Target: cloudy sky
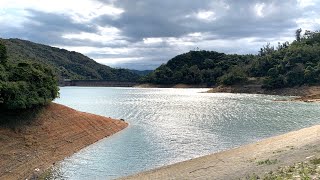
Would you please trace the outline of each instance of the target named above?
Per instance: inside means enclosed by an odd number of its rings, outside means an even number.
[[[290,41],[294,40],[294,33],[297,28],[316,30],[320,30],[320,0],[180,0],[56,0],[52,1],[42,0],[0,0],[0,38],[19,38],[80,52],[101,63],[114,67],[123,67],[133,69],[153,69],[176,55],[196,49],[211,50],[229,53],[256,53],[260,47],[268,42],[275,44],[279,42]]]

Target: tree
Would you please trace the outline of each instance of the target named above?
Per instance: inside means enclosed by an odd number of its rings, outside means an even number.
[[[56,75],[52,69],[42,64],[27,62],[21,62],[17,64],[13,64],[8,62],[4,66],[0,63],[0,109],[23,109],[30,108],[41,105],[45,105],[55,99],[58,95],[59,90]],[[6,51],[5,46],[0,44],[1,54],[1,63],[5,62],[6,56]]]
[[[191,84],[198,84],[202,82],[202,76],[201,72],[198,67],[197,65],[193,65],[195,66],[191,66],[189,69],[189,77],[190,77],[189,79]]]
[[[168,67],[164,65],[162,65],[154,71],[154,77],[156,82],[162,84],[172,84],[172,78],[173,74],[172,70]]]
[[[274,51],[275,53],[275,49],[274,46],[271,46],[270,43],[266,43],[268,44],[264,46],[260,49],[259,54],[261,56],[269,55],[273,53]]]
[[[207,85],[218,84],[231,85],[246,82],[247,78],[258,79],[258,83],[262,83],[264,88],[272,89],[296,86],[306,84],[320,84],[320,31],[308,31],[301,37],[302,29],[296,31],[296,40],[291,43],[287,42],[281,43],[275,48],[268,43],[261,48],[258,55],[248,55],[226,54],[213,51],[191,51],[187,53],[179,55],[170,60],[155,70],[157,76],[150,82],[157,83],[162,83],[166,81],[159,81],[165,79],[173,83],[185,83],[189,84],[206,83]]]
[[[270,89],[274,89],[281,88],[285,87],[285,77],[282,75],[280,75],[276,77],[268,77],[264,79],[263,83],[262,88]]]
[[[301,35],[302,29],[300,28],[298,29],[297,29],[295,33],[296,39],[299,43],[301,40]]]
[[[225,74],[219,78],[220,82],[225,85],[233,85],[238,83],[242,83],[246,81],[247,81],[247,77],[243,70],[240,66],[233,66],[230,71],[229,73]]]
[[[317,71],[317,69],[310,66],[308,66],[304,71],[304,79],[306,83],[311,84],[315,84],[319,79],[318,80],[319,73],[318,75],[319,71]]]
[[[298,66],[297,66],[294,68],[286,74],[287,83],[285,84],[289,87],[292,87],[298,85],[302,85],[304,82],[304,71],[302,67]]]
[[[4,65],[5,63],[6,65],[7,57],[7,51],[5,45],[4,45],[0,43],[0,64]]]

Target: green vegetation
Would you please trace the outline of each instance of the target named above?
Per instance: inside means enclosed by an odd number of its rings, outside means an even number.
[[[76,52],[52,47],[23,40],[17,39],[0,39],[0,43],[2,42],[7,47],[8,53],[8,62],[16,63],[23,59],[27,59],[31,61],[48,65],[52,67],[56,71],[58,75],[61,79],[82,80],[98,80],[121,81],[126,81],[133,82],[138,80],[140,76],[138,74],[129,71],[125,69],[115,69],[98,63],[88,57]]]
[[[320,165],[320,158],[318,158],[310,160],[311,163],[315,165]]]
[[[232,84],[236,82],[242,82],[246,81],[247,76],[243,70],[245,68],[249,65],[250,61],[254,58],[254,55],[227,55],[223,53],[214,52],[206,51],[190,51],[190,52],[177,56],[170,60],[167,64],[163,64],[152,73],[147,76],[143,81],[152,83],[161,84],[175,84],[179,83],[192,84],[196,84],[205,83],[209,85],[213,85],[219,83]]]
[[[318,158],[306,162],[302,162],[294,164],[295,165],[289,166],[279,167],[276,171],[272,171],[260,177],[258,175],[254,174],[245,178],[246,179],[255,180],[259,179],[268,180],[296,179],[306,179],[304,180],[318,179],[320,176],[320,159]]]
[[[152,70],[135,70],[129,69],[129,71],[139,75],[142,76],[148,75],[150,73],[154,71]]]
[[[30,108],[35,106],[47,104],[57,97],[59,89],[57,86],[58,85],[56,75],[53,70],[48,67],[44,65],[32,62],[21,61],[14,63],[7,61],[7,52],[6,47],[2,44],[0,44],[0,109],[23,109]]]
[[[276,48],[268,44],[260,49],[258,55],[229,55],[212,51],[192,51],[175,57],[159,67],[153,72],[144,78],[142,82],[161,84],[176,84],[178,83],[193,84],[221,85],[230,85],[247,83],[248,79],[255,79],[263,88],[270,89],[298,86],[305,84],[309,85],[320,84],[320,31],[311,32],[307,30],[304,35],[301,35],[301,29],[296,30],[296,40],[291,43],[287,42],[278,44]]]
[[[263,161],[258,161],[257,164],[260,165],[270,165],[275,164],[279,161],[276,159],[273,160],[267,159]]]
[[[63,179],[63,176],[61,171],[60,170],[61,168],[59,164],[57,165],[56,165],[48,169],[43,172],[40,172],[40,174],[34,174],[32,178],[30,179],[45,180],[62,179]]]

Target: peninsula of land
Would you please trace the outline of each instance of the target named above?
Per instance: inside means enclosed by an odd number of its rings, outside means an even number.
[[[83,148],[99,140],[112,135],[120,131],[128,126],[126,122],[96,115],[77,111],[62,105],[52,103],[41,108],[26,112],[14,113],[11,114],[7,112],[1,114],[0,129],[0,179],[17,179],[36,178],[57,162],[69,156]]]

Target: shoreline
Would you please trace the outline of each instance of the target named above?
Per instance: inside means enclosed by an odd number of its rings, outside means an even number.
[[[283,88],[270,90],[264,89],[259,85],[250,84],[248,85],[242,85],[224,86],[220,86],[214,87],[207,92],[210,93],[217,93],[221,92],[232,93],[238,93],[259,94],[274,95],[287,96],[302,96],[302,97],[320,94],[320,86],[308,86],[306,85],[293,87],[287,88]]]
[[[126,128],[129,124],[121,120],[117,120],[93,114],[77,111],[71,108],[56,103],[52,103],[42,108],[39,112],[33,113],[35,114],[31,121],[24,122],[25,116],[20,116],[15,118],[24,124],[20,125],[8,126],[1,124],[0,129],[0,158],[0,179],[21,179],[38,178],[56,163],[70,156],[83,148],[88,146],[104,138],[112,135]]]
[[[305,128],[269,138],[253,143],[241,146],[236,148],[223,151],[193,159],[139,173],[131,176],[120,178],[121,179],[191,179],[241,179],[252,176],[254,174],[261,177],[271,171],[276,171],[279,167],[288,166],[298,162],[303,162],[315,158],[320,158],[320,125],[316,125],[311,127]]]
[[[78,111],[56,103],[52,103],[42,109],[41,113],[36,113],[34,122],[26,122],[24,126],[10,127],[5,127],[0,123],[0,162],[0,179],[18,179],[35,178],[39,177],[49,169],[56,163],[75,153],[85,147],[122,130],[128,126],[126,122],[92,114]],[[312,127],[290,132],[286,134],[269,138],[256,143],[246,145],[233,149],[228,150],[167,166],[123,178],[124,179],[161,179],[189,177],[192,178],[201,178],[205,175],[204,179],[211,177],[231,178],[228,173],[212,175],[212,168],[221,167],[215,165],[221,163],[221,157],[228,159],[228,161],[222,159],[223,163],[229,163],[229,166],[224,165],[221,169],[236,169],[236,172],[230,172],[236,174],[240,172],[252,173],[260,175],[265,171],[277,169],[271,165],[264,167],[256,167],[257,162],[269,159],[278,161],[276,166],[289,164],[286,162],[294,162],[287,155],[287,153],[291,155],[298,154],[296,159],[302,160],[308,157],[314,156],[314,149],[318,152],[317,157],[320,158],[320,124]],[[320,87],[318,86],[294,88],[294,92],[307,95],[293,99],[292,101],[320,102]],[[262,157],[258,156],[252,159],[248,159],[248,155],[244,152],[249,150],[254,154],[264,154]],[[277,139],[283,136],[288,138],[282,142],[290,143],[286,146],[280,146]],[[266,150],[265,141],[269,141],[268,144],[269,148],[279,147],[271,152]],[[289,136],[295,139],[303,139],[298,144],[294,144]],[[250,166],[250,170],[237,167],[241,165],[246,167]],[[309,132],[315,132],[317,141],[314,141],[314,136]],[[185,169],[193,169],[186,174]],[[304,148],[311,150],[305,151],[301,150]],[[305,136],[309,133],[310,139]],[[233,161],[238,158],[242,161]],[[24,120],[22,115],[20,121]],[[300,133],[300,135],[293,135],[296,133]],[[175,174],[182,175],[184,176],[176,176]],[[208,173],[206,169],[211,169]],[[261,150],[262,145],[265,149]],[[200,164],[208,165],[205,167]],[[210,158],[210,162],[206,161]],[[282,159],[286,159],[285,163]],[[262,170],[256,171],[261,168]]]
[[[320,86],[308,86],[306,85],[288,88],[284,88],[271,90],[268,90],[261,88],[261,85],[255,84],[240,85],[224,86],[207,86],[203,84],[197,85],[178,84],[172,85],[167,85],[147,84],[140,84],[133,87],[136,88],[210,88],[210,90],[202,93],[235,93],[258,94],[272,95],[287,96],[299,96],[289,101],[317,102],[320,102]]]
[[[209,87],[205,84],[194,85],[184,84],[173,84],[167,85],[157,84],[153,84],[148,83],[144,84],[138,84],[132,87],[135,88],[212,88],[211,86]]]

